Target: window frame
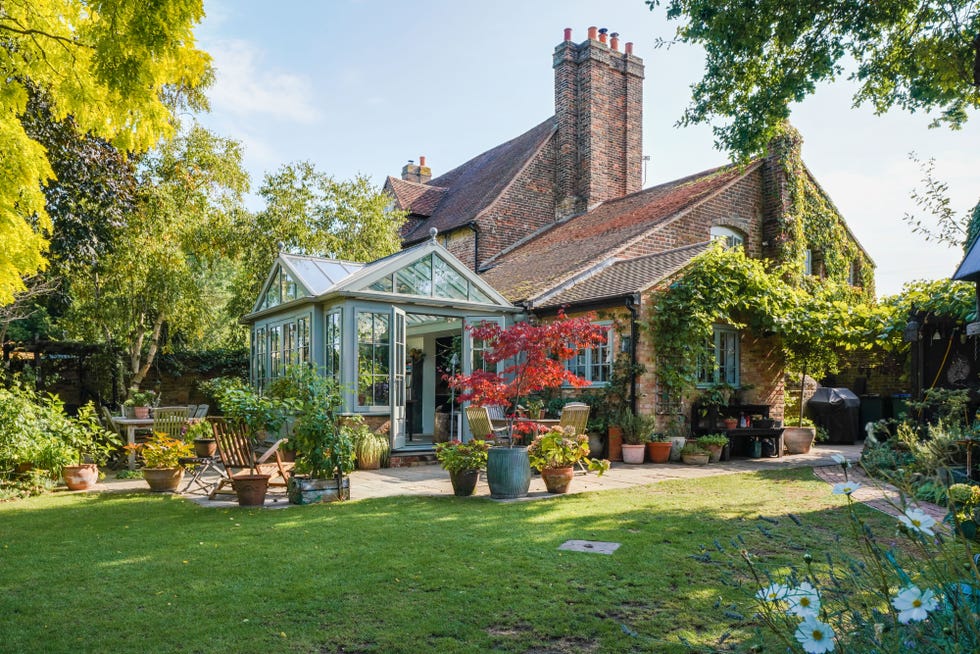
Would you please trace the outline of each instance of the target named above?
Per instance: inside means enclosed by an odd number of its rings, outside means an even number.
[[[696,388],[704,389],[721,384],[727,384],[734,387],[739,387],[741,383],[741,350],[740,346],[741,334],[739,330],[727,325],[714,325],[709,342],[704,345],[704,350],[698,358]],[[725,368],[732,371],[730,378],[726,375],[722,378],[722,372],[721,361],[730,359],[732,363]],[[709,354],[712,363],[710,372],[706,371]],[[730,341],[731,347],[727,347]]]
[[[615,360],[614,338],[615,334],[614,323],[610,320],[592,322],[592,324],[606,330],[606,342],[595,347],[578,351],[574,357],[564,362],[565,369],[590,382],[589,388],[604,388],[609,385],[612,372],[612,367]],[[605,379],[595,379],[594,372],[606,368]],[[606,361],[602,363],[596,363],[596,355],[598,351],[600,360],[604,354]],[[578,370],[584,369],[587,374],[579,374]],[[563,387],[571,387],[568,383]],[[599,377],[603,376],[600,372]]]

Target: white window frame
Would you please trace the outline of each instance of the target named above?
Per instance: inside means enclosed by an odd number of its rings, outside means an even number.
[[[740,332],[735,328],[724,325],[715,325],[711,336],[705,346],[705,352],[699,358],[697,388],[707,388],[719,384],[728,384],[734,387],[740,386],[741,353],[740,348]],[[727,374],[722,378],[722,367],[725,363],[725,370],[730,370],[732,374]],[[711,371],[707,371],[707,363],[710,353]]]
[[[606,331],[606,342],[596,347],[581,350],[571,359],[564,362],[565,368],[590,382],[590,388],[600,388],[608,386],[611,375],[614,358],[614,330],[612,321],[601,321],[592,323]],[[605,380],[596,380],[594,373],[600,366],[606,368]],[[596,359],[605,356],[605,363],[597,363]],[[586,374],[578,374],[579,369],[584,369]]]
[[[724,240],[726,249],[732,249],[736,247],[745,247],[746,235],[738,230],[722,225],[717,225],[710,228],[710,232],[711,240]]]

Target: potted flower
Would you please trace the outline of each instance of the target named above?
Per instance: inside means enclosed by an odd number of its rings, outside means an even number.
[[[473,494],[479,478],[480,470],[486,470],[488,454],[492,443],[478,439],[473,439],[465,443],[458,440],[435,444],[436,456],[442,467],[449,472],[454,494],[458,496],[469,496]]]
[[[544,402],[539,398],[531,398],[526,401],[527,409],[527,414],[530,419],[535,420],[543,418],[544,406]]]
[[[153,404],[156,394],[152,391],[140,391],[136,386],[129,388],[129,392],[123,406],[129,408],[133,413],[133,417],[140,419],[148,419],[150,407]]]
[[[143,475],[151,490],[155,492],[175,492],[183,477],[184,469],[180,459],[193,457],[193,448],[191,444],[180,439],[172,438],[161,432],[154,432],[150,439],[143,443],[127,445],[125,449],[134,451],[140,454],[144,461]]]
[[[785,420],[783,432],[783,444],[788,454],[805,454],[809,452],[813,444],[816,437],[816,430],[811,419],[804,417],[794,416]]]
[[[190,419],[187,424],[184,430],[183,437],[185,441],[193,443],[195,456],[202,458],[207,458],[215,456],[216,450],[216,442],[214,438],[213,427],[211,423],[204,419]]]
[[[709,461],[712,463],[719,463],[724,447],[729,443],[727,435],[715,433],[697,438],[697,444],[709,452]]]
[[[116,433],[105,430],[99,423],[93,404],[90,402],[80,407],[75,418],[65,418],[61,436],[66,454],[70,455],[75,464],[62,466],[61,472],[66,485],[71,490],[88,490],[97,483],[99,475],[98,466],[106,463],[114,448],[121,444]]]
[[[469,375],[456,375],[449,378],[450,386],[460,392],[457,400],[485,406],[496,405],[518,407],[530,394],[567,385],[578,387],[589,385],[589,381],[575,375],[564,365],[581,350],[591,348],[605,342],[604,330],[591,322],[591,315],[568,319],[560,310],[557,319],[540,325],[522,321],[505,328],[494,322],[487,322],[475,327],[468,327],[473,338],[482,340],[486,347],[482,355],[492,370],[498,367],[494,364],[505,364],[502,370],[491,372],[479,370]],[[513,430],[515,417],[510,417],[510,437],[506,446],[493,446],[488,453],[487,480],[493,499],[511,499],[527,496],[531,477],[527,446],[516,445]]]
[[[665,433],[659,432],[653,432],[646,443],[647,455],[651,462],[656,463],[668,463],[671,450],[671,440]]]
[[[635,414],[626,409],[621,415],[619,420],[623,433],[623,462],[631,464],[643,464],[646,446],[649,435],[655,427],[655,419],[651,416]]]
[[[697,444],[697,442],[691,442],[686,444],[681,451],[681,458],[684,463],[690,465],[707,465],[710,455],[708,451]]]
[[[597,472],[601,476],[609,467],[609,461],[588,458],[589,450],[588,436],[584,434],[575,435],[574,427],[555,427],[536,437],[527,449],[531,467],[540,471],[548,492],[557,494],[566,493],[572,479],[575,464],[582,462],[591,470]]]

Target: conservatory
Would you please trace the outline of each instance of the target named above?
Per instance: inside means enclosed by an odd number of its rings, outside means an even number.
[[[430,447],[435,433],[459,428],[459,408],[443,376],[458,373],[468,374],[477,366],[485,366],[480,343],[470,338],[466,326],[491,321],[507,327],[522,310],[514,306],[433,239],[367,264],[280,253],[251,312],[241,320],[251,327],[250,381],[261,389],[292,364],[310,364],[339,383],[343,391],[345,413],[362,415],[374,428],[390,421],[391,446],[398,450]]]

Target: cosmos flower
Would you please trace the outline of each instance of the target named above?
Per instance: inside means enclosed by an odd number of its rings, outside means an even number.
[[[936,522],[933,518],[919,509],[912,508],[905,511],[904,514],[898,517],[901,522],[907,527],[913,531],[920,532],[931,537],[935,535],[932,529]]]
[[[796,640],[800,643],[807,654],[822,654],[833,651],[835,647],[834,638],[835,634],[831,627],[827,624],[818,620],[814,616],[809,616],[800,624],[795,633]]]
[[[924,591],[913,585],[905,588],[892,600],[892,604],[899,613],[898,620],[903,624],[925,620],[929,612],[937,609],[938,603],[932,590],[928,589]]]

